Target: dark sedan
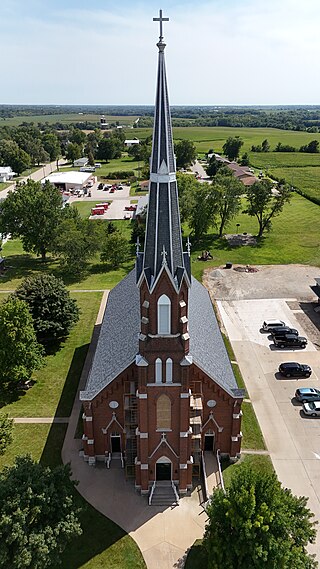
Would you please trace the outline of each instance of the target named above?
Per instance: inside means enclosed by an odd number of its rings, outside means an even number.
[[[270,330],[270,334],[273,336],[282,336],[288,334],[292,334],[296,336],[300,335],[299,334],[298,330],[296,329],[285,326],[281,327],[277,327]]]

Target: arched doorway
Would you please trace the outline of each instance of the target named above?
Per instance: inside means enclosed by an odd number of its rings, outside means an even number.
[[[213,430],[209,429],[208,429],[205,434],[204,437],[204,451],[214,451],[215,443],[215,434]]]
[[[159,481],[171,481],[172,479],[172,464],[170,460],[166,457],[162,456],[156,463],[156,480]]]

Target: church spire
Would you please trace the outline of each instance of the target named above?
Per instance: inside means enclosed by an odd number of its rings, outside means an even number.
[[[151,288],[157,278],[164,264],[179,286],[186,269],[182,247],[182,241],[176,177],[176,170],[167,84],[164,52],[166,45],[163,40],[163,32],[162,23],[170,19],[162,17],[162,10],[160,10],[159,18],[153,18],[160,23],[160,34],[157,46],[159,51],[158,56],[158,68],[153,135],[152,153],[150,161],[150,172],[149,199],[145,247],[141,268]],[[186,263],[189,267],[189,256]]]

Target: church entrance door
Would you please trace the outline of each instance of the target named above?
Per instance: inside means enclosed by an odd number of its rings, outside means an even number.
[[[204,450],[207,451],[213,451],[214,449],[215,437],[214,433],[205,433],[204,446]]]
[[[117,453],[121,452],[121,439],[120,435],[116,434],[117,435],[111,435],[111,452],[113,453]]]
[[[156,466],[156,480],[159,481],[171,481],[172,478],[171,473],[171,463],[157,463]]]

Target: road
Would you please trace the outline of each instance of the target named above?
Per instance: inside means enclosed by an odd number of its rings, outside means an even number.
[[[26,182],[29,178],[35,181],[39,181],[53,172],[57,170],[56,160],[52,162],[42,166],[37,170],[29,175],[20,178],[19,182]],[[14,191],[16,185],[17,184],[13,183],[5,189],[0,192],[0,199],[6,198],[9,191]],[[66,163],[65,160],[59,160],[59,165],[62,165]]]
[[[199,176],[201,176],[200,180],[198,181],[202,182],[206,182],[211,183],[211,181],[206,172],[202,164],[197,160],[196,161],[191,167],[191,170],[196,173],[197,172]]]

